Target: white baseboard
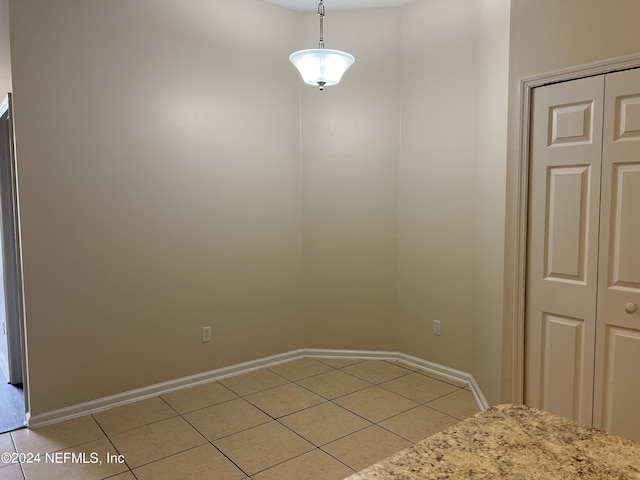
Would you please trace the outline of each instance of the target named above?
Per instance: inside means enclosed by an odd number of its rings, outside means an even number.
[[[483,411],[488,409],[489,405],[475,379],[472,374],[444,366],[422,359],[405,354],[399,353],[399,361],[439,375],[439,376],[466,383],[480,409]]]
[[[467,385],[480,409],[484,411],[490,407],[472,374],[468,373],[428,361],[423,359],[399,352],[375,351],[325,350],[327,349],[304,349],[304,356],[319,358],[353,358],[387,360],[395,360],[420,369],[457,382],[461,382]]]
[[[217,380],[285,362],[302,357],[302,349],[288,352],[222,368],[153,385],[109,396],[36,415],[32,415],[29,419],[28,425],[30,428],[43,426],[120,406],[171,392],[179,389],[191,387]]]
[[[296,350],[230,366],[145,387],[40,414],[32,415],[28,420],[29,428],[39,427],[113,408],[185,388],[195,386],[213,381],[294,360],[307,357],[312,358],[348,358],[386,360],[394,360],[466,384],[472,393],[480,409],[486,410],[488,405],[479,387],[471,374],[450,368],[415,357],[398,352],[349,350],[311,349]]]

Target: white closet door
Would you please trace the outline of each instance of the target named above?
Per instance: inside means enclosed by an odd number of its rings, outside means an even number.
[[[602,196],[598,293],[596,362],[593,423],[596,427],[640,441],[640,179],[640,69],[606,75],[603,149]]]
[[[532,116],[530,189],[529,194],[529,235],[528,244],[525,364],[525,403],[541,408],[585,424],[592,424],[592,414],[596,306],[598,237],[604,77],[599,76],[534,89]]]

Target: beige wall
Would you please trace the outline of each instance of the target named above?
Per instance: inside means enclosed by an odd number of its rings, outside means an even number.
[[[327,18],[327,46],[338,45],[358,59],[341,84],[322,92],[302,86],[302,152],[304,175],[305,274],[305,314],[309,345],[325,348],[353,348],[398,350],[473,373],[491,404],[499,400],[501,355],[504,194],[506,147],[509,1],[505,0],[418,2],[402,9],[332,12]],[[302,14],[302,34],[306,47],[316,42],[317,19]],[[443,321],[443,335],[435,338],[431,332],[433,318]],[[376,32],[372,35],[352,35],[356,32]]]
[[[348,51],[356,57],[356,62],[345,75],[343,82],[322,92],[310,86],[301,85],[302,131],[302,156],[304,172],[305,320],[307,327],[307,345],[312,347],[378,350],[395,350],[397,299],[396,295],[398,162],[400,134],[399,56],[400,28],[400,11],[396,9],[345,11],[329,11],[325,23],[326,47]],[[318,21],[315,15],[306,14],[301,17],[301,48],[314,48],[317,43]]]
[[[399,205],[399,340],[401,351],[464,371],[471,370],[473,297],[473,208],[475,161],[476,95],[477,71],[475,66],[477,34],[475,19],[478,11],[471,2],[437,0],[417,2],[403,9],[402,40],[402,155],[400,160]],[[432,323],[435,318],[442,322],[442,337],[432,335]]]
[[[492,404],[498,398],[499,384],[502,281],[502,226],[504,211],[502,184],[504,177],[506,122],[506,97],[507,53],[506,38],[508,3],[504,1],[459,1],[438,0],[417,2],[403,9],[402,40],[403,73],[402,154],[400,165],[399,224],[399,344],[402,351],[477,375],[484,393]],[[442,321],[442,336],[431,334],[434,319]]]
[[[327,47],[348,50],[358,59],[341,84],[321,92],[303,84],[286,58],[291,51],[317,43],[317,16],[291,12],[257,0],[186,1],[146,0],[134,2],[11,0],[13,48],[32,415],[104,396],[301,347],[398,350],[475,374],[490,401],[497,398],[499,379],[504,163],[507,0],[419,0],[405,8],[329,12],[325,32]],[[213,325],[213,343],[200,344],[200,326]],[[432,319],[442,320],[443,336],[431,335]]]
[[[63,1],[19,0],[11,2],[12,51],[19,164],[31,405],[33,414],[301,347],[305,343],[301,315],[302,237],[299,153],[299,121],[298,82],[285,61],[295,43],[295,14],[259,0],[174,1],[170,0]],[[200,343],[202,325],[213,325],[213,342]]]
[[[7,92],[11,92],[11,73],[10,50],[9,19],[9,0],[0,0],[0,99],[4,98]]]
[[[504,187],[506,164],[506,145],[507,131],[509,47],[509,0],[482,0],[479,5],[480,34],[479,70],[477,91],[476,132],[476,161],[474,211],[475,222],[474,227],[473,324],[473,352],[471,372],[481,388],[489,404],[497,404],[500,400],[504,249]]]
[[[510,400],[511,379],[510,375],[512,330],[513,284],[515,220],[515,206],[517,179],[515,175],[519,144],[518,132],[519,114],[518,83],[520,79],[616,57],[640,52],[640,30],[637,25],[640,14],[640,3],[636,0],[565,0],[561,2],[554,0],[511,0],[509,84],[509,118],[506,199],[505,288],[503,346],[503,369],[502,398],[506,401]]]

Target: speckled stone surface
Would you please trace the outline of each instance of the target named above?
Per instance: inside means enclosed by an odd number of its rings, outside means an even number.
[[[347,480],[382,480],[515,479],[540,480],[556,479],[569,480],[577,479],[598,480],[640,480],[640,444],[632,441],[578,424],[540,410],[520,405],[499,405],[476,415],[380,462],[351,476]]]

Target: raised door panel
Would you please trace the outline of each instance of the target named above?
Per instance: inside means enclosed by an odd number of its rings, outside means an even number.
[[[585,320],[543,313],[542,335],[543,341],[541,358],[542,368],[540,391],[541,405],[559,415],[569,418],[573,417],[574,413],[584,410],[584,399],[583,394],[585,378],[583,374],[585,342]]]
[[[607,75],[606,80],[604,117],[601,222],[599,244],[599,266],[596,359],[594,398],[594,426],[640,441],[640,377],[637,372],[640,362],[640,241],[640,70],[631,70]]]
[[[640,294],[640,157],[637,162],[617,163],[612,165],[611,186],[611,210],[608,235],[609,253],[608,261],[609,269],[608,288]]]
[[[525,329],[525,403],[591,425],[597,274],[597,249],[601,159],[603,76],[536,88],[533,99],[530,169],[528,257],[527,262],[527,297]]]
[[[579,166],[556,166],[547,168],[547,207],[545,215],[544,262],[545,266],[544,279],[553,281],[586,284],[586,252],[588,232],[587,216],[589,207],[590,189],[590,164]]]
[[[640,392],[640,384],[637,379],[638,375],[637,367],[640,363],[640,330],[622,328],[610,324],[604,326],[604,347],[601,380],[603,388],[600,397],[596,403],[598,408],[595,422],[599,428],[640,442],[640,410],[639,406]]]

